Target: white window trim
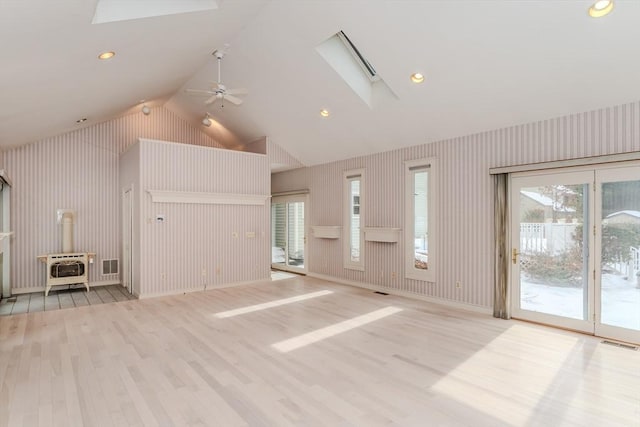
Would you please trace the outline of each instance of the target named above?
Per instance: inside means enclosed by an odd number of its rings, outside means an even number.
[[[366,214],[364,209],[365,197],[365,169],[345,170],[343,177],[343,268],[348,269],[362,271],[366,270],[364,260],[365,256],[364,237],[364,219]],[[360,256],[358,262],[351,261],[351,251],[350,238],[351,234],[350,207],[350,185],[351,180],[347,178],[356,175],[360,176],[360,229]]]
[[[437,194],[437,167],[435,158],[424,158],[410,161],[405,161],[405,222],[404,226],[405,232],[405,278],[429,282],[435,282],[436,274],[436,263],[438,258],[438,254],[434,249],[438,248],[437,241],[437,222],[435,204],[438,199]],[[428,165],[429,167],[427,222],[429,255],[428,253],[428,270],[420,270],[415,268],[414,215],[414,174],[411,168]]]

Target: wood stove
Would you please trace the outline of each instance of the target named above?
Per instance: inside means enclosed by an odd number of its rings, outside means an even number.
[[[75,212],[67,209],[57,209],[57,221],[62,227],[62,253],[57,253],[38,256],[38,260],[46,264],[46,279],[45,296],[47,296],[52,286],[60,285],[83,284],[88,292],[89,291],[88,276],[88,268],[95,258],[95,253],[89,253],[75,252],[73,248],[73,227],[75,219]]]
[[[88,279],[88,253],[64,253],[62,254],[49,254],[46,259],[47,271],[47,279],[46,283],[45,296],[47,296],[52,286],[60,285],[81,284],[85,286],[87,291],[89,290]]]

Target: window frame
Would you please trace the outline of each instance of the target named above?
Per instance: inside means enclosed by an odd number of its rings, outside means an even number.
[[[365,169],[354,169],[352,170],[344,171],[343,176],[343,266],[345,269],[365,271],[364,225],[365,209],[364,210],[365,192]],[[359,261],[353,261],[351,258],[351,237],[352,233],[351,226],[351,183],[355,178],[359,178],[360,185],[359,198]]]
[[[433,249],[437,248],[437,222],[435,204],[437,197],[437,166],[435,157],[404,161],[405,173],[405,190],[404,194],[405,202],[405,278],[428,282],[435,282],[436,276],[436,262],[439,256]],[[427,225],[428,268],[424,270],[415,268],[415,208],[414,204],[415,196],[415,175],[421,166],[428,170],[427,191]]]

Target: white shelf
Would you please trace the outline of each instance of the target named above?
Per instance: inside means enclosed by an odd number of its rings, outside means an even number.
[[[312,226],[313,235],[317,238],[332,239],[336,239],[340,238],[341,232],[341,226]]]
[[[230,193],[210,193],[196,192],[176,191],[146,190],[151,195],[153,203],[170,203],[193,204],[219,204],[242,205],[264,205],[271,195],[234,194]]]
[[[364,228],[365,241],[381,242],[394,243],[398,242],[401,230],[400,228],[369,227]]]

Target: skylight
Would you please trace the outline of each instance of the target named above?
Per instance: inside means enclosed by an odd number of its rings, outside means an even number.
[[[192,12],[216,9],[218,8],[217,0],[163,0],[159,1],[139,0],[98,0],[94,17],[91,23],[96,24],[137,19],[160,16]]]
[[[376,104],[390,100],[397,99],[393,93],[377,72],[371,63],[366,58],[362,52],[343,31],[339,31],[331,37],[317,46],[316,50],[349,86],[370,108],[374,108]]]
[[[376,81],[380,79],[371,63],[363,56],[357,48],[343,31],[339,31],[336,35],[343,43],[353,56],[354,58],[362,68],[363,70],[368,76],[371,81]]]

